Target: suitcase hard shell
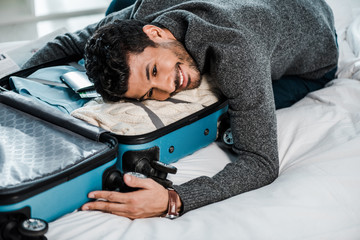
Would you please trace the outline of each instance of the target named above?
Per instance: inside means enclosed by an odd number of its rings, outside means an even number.
[[[0,92],[0,210],[0,239],[17,239],[22,236],[16,231],[18,222],[30,219],[41,219],[45,221],[52,221],[65,214],[74,211],[88,201],[87,195],[90,191],[103,189],[109,173],[113,170],[117,160],[117,143],[116,139],[103,130],[67,115],[52,109],[13,92]],[[40,236],[30,230],[30,236]],[[27,222],[28,226],[34,226],[34,222]]]
[[[159,129],[147,134],[128,136],[116,135],[119,145],[119,150],[117,166],[122,172],[133,171],[139,172],[149,176],[157,177],[161,179],[166,179],[166,173],[176,173],[176,169],[169,165],[184,157],[191,154],[217,140],[219,120],[227,113],[227,101],[222,100],[193,114],[165,127]],[[172,184],[162,182],[163,185]]]
[[[226,118],[228,105],[223,97],[219,101],[176,122],[158,129],[149,133],[137,135],[114,135],[117,139],[119,148],[118,155],[117,167],[122,173],[127,172],[139,172],[155,179],[166,187],[170,186],[171,182],[166,181],[167,173],[176,173],[176,169],[169,164],[176,162],[181,158],[190,154],[201,148],[206,146],[215,141],[219,135],[221,140],[229,135],[224,131],[229,129],[229,124]],[[81,58],[74,56],[69,57],[21,71],[10,76],[26,77],[40,68],[67,64],[72,61],[78,62]],[[10,78],[8,77],[1,80],[0,84],[6,86]],[[225,129],[225,130],[218,133],[218,129]]]

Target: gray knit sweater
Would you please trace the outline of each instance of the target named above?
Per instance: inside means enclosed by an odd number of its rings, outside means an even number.
[[[116,19],[133,18],[160,24],[171,31],[178,41],[183,43],[196,62],[202,73],[210,73],[223,93],[229,100],[229,111],[234,141],[234,150],[238,154],[237,161],[229,164],[221,171],[213,177],[200,177],[178,186],[174,187],[181,197],[185,212],[245,192],[262,187],[274,181],[278,174],[279,165],[278,161],[276,120],[272,87],[272,81],[284,75],[298,75],[311,79],[320,77],[336,66],[338,55],[335,39],[335,32],[332,11],[323,0],[206,0],[143,0],[128,8],[109,16],[100,22],[75,33],[58,37],[55,41],[50,43],[27,63],[27,66],[73,54],[83,54],[85,42],[97,28]]]

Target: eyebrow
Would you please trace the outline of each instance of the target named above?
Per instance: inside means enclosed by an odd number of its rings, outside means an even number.
[[[149,67],[150,64],[147,64],[146,69],[146,74],[147,80],[150,80]]]
[[[150,80],[149,65],[151,64],[147,64],[145,71],[146,71],[146,76],[148,81],[150,81]],[[140,101],[144,100],[145,97],[150,90],[146,92],[143,96],[139,98],[139,102]]]

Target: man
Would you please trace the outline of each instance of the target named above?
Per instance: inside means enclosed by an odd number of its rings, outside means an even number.
[[[201,74],[208,73],[222,92],[229,100],[229,113],[234,141],[233,150],[238,154],[237,161],[229,164],[212,178],[200,177],[178,186],[174,186],[175,192],[169,191],[150,179],[142,179],[127,175],[123,176],[125,183],[140,190],[130,193],[98,191],[88,194],[92,198],[102,198],[108,200],[88,203],[83,206],[83,210],[90,209],[100,210],[132,218],[162,216],[168,210],[168,202],[176,201],[176,211],[183,213],[199,207],[225,199],[238,194],[262,187],[274,181],[278,174],[278,162],[275,107],[279,108],[289,106],[303,97],[309,92],[320,88],[334,77],[338,55],[332,11],[323,0],[301,0],[287,1],[275,0],[223,1],[219,0],[197,1],[175,0],[171,1],[153,0],[142,0],[119,12],[110,15],[99,23],[88,27],[74,34],[67,34],[50,43],[31,60],[28,65],[72,54],[84,54],[85,43],[92,36],[86,49],[86,66],[89,77],[94,81],[97,90],[105,100],[114,101],[124,98],[163,100],[180,91],[198,87]]]

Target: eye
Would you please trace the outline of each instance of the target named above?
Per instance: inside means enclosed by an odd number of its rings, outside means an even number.
[[[152,71],[152,75],[155,76],[157,75],[157,68],[155,64]]]
[[[147,96],[147,98],[151,98],[153,94],[153,88],[152,88],[148,91]]]

